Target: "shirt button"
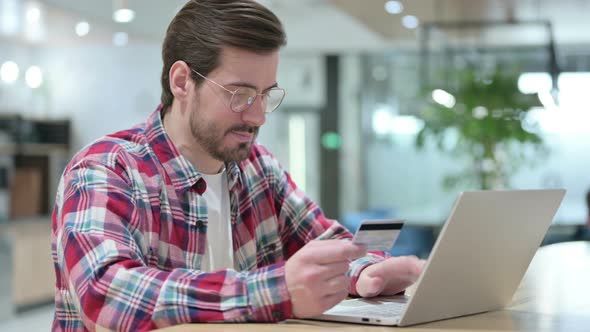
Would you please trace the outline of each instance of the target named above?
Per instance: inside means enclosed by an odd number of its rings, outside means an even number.
[[[270,244],[269,246],[269,250],[271,251],[274,251],[276,248],[276,244],[272,243],[274,244]]]
[[[198,194],[201,195],[206,191],[207,185],[204,179],[201,178],[196,182],[195,187]]]
[[[201,220],[197,220],[196,225],[196,226],[198,229],[202,229],[204,225],[204,222]]]
[[[272,317],[278,320],[281,320],[283,317],[283,313],[278,311],[273,311],[272,313]]]

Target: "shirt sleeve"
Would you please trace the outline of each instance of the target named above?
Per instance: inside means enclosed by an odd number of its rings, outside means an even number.
[[[147,266],[145,254],[147,250],[142,231],[142,219],[135,195],[140,194],[133,190],[123,167],[107,167],[98,162],[85,161],[66,171],[60,184],[53,216],[56,266],[61,276],[57,283],[67,288],[73,304],[87,329],[94,330],[99,327],[115,330],[144,330],[183,323],[220,321],[233,322],[255,321],[262,322],[272,322],[281,320],[292,312],[289,296],[284,278],[284,263],[279,263],[252,271],[239,272],[232,270],[204,273],[196,270],[180,269],[165,271]]]
[[[281,234],[282,242],[286,244],[285,250],[286,258],[291,256],[307,243],[312,240],[339,239],[352,241],[352,234],[343,226],[335,220],[326,218],[319,206],[303,193],[292,180],[290,174],[280,166],[279,162],[269,153],[270,162],[273,166],[274,174],[272,178],[277,179],[275,184],[276,196],[275,201],[276,209],[279,213],[279,223],[282,227]],[[386,252],[372,252],[361,258],[351,262],[349,270],[347,274],[350,278],[350,295],[357,296],[356,285],[358,278],[363,269],[388,257]]]

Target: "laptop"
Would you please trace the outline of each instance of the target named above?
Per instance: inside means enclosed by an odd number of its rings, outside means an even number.
[[[415,285],[415,291],[411,297],[403,295],[365,299],[351,299],[343,301],[320,316],[312,319],[379,325],[405,326],[501,309],[509,304],[534,255],[545,235],[565,194],[563,189],[540,190],[478,191],[460,193],[426,263],[422,274]]]

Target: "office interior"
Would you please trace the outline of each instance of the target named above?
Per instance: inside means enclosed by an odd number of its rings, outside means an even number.
[[[566,188],[567,194],[542,245],[565,241],[588,240],[586,194],[590,187],[590,156],[585,150],[590,144],[590,19],[590,1],[572,0],[420,0],[416,1],[354,0],[260,0],[277,14],[285,26],[289,44],[282,50],[277,83],[288,92],[282,106],[268,117],[258,141],[267,146],[290,172],[295,182],[322,207],[327,216],[354,230],[362,219],[399,218],[406,220],[401,237],[391,253],[395,255],[413,254],[426,258],[459,192],[464,190]],[[144,121],[158,106],[160,97],[161,45],[168,24],[185,0],[0,0],[0,330],[47,330],[52,320],[54,275],[50,255],[51,210],[60,174],[74,153],[97,138]]]

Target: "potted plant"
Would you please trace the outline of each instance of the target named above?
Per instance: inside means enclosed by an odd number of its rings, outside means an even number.
[[[430,137],[435,143],[439,150],[457,157],[466,156],[472,161],[471,165],[459,172],[445,176],[444,187],[449,188],[459,185],[476,186],[483,190],[487,189],[509,187],[509,178],[517,169],[530,160],[526,153],[532,146],[532,151],[546,150],[541,136],[526,125],[527,114],[534,106],[541,106],[538,97],[521,93],[518,88],[518,73],[496,70],[484,76],[473,69],[457,70],[450,76],[451,80],[447,90],[431,90],[433,97],[419,115],[424,120],[424,126],[417,135],[415,143],[418,148],[423,148]]]

